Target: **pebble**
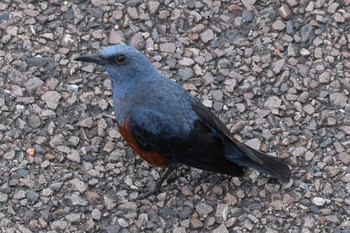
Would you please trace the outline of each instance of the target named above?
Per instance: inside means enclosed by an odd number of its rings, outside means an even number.
[[[213,209],[213,208],[205,203],[201,202],[203,203],[198,203],[195,207],[197,212],[200,216],[205,217],[214,210]]]
[[[277,200],[273,201],[270,203],[271,207],[272,207],[276,210],[279,211],[277,210],[282,210],[284,206],[282,201],[280,200]]]
[[[36,154],[36,152],[34,148],[28,148],[26,151],[26,153],[30,156],[34,157]]]
[[[347,102],[347,97],[341,93],[337,92],[335,93],[331,93],[329,96],[329,97],[331,104],[332,104],[341,108],[343,108]]]
[[[314,39],[315,35],[314,34],[314,29],[311,25],[307,24],[305,24],[301,29],[301,42],[304,48],[305,48],[309,47],[312,43]]]
[[[272,108],[279,108],[281,105],[282,101],[276,96],[271,96],[271,98],[270,96],[264,104],[264,106],[271,109]]]
[[[229,233],[229,232],[225,225],[223,224],[222,223],[219,227],[214,230],[213,229],[213,233]]]
[[[62,97],[61,94],[56,91],[48,91],[43,94],[42,99],[46,104],[49,108],[54,110],[58,107],[59,101],[61,98]]]
[[[228,205],[226,204],[218,204],[215,215],[215,219],[216,218],[218,222],[225,221],[227,220],[228,214]]]
[[[280,31],[285,29],[286,27],[286,25],[280,20],[277,21],[272,24],[272,28],[275,30]]]
[[[247,22],[252,21],[253,17],[253,15],[250,11],[244,10],[242,14],[242,19]]]
[[[20,190],[16,192],[13,196],[14,199],[24,199],[26,195],[26,191],[22,190]]]
[[[34,78],[30,78],[26,83],[25,81],[24,86],[29,93],[32,93],[33,92],[42,86],[43,86],[44,82],[40,79],[36,77],[32,77]]]
[[[325,199],[321,197],[315,197],[313,198],[312,199],[312,203],[317,206],[321,207],[325,205],[326,203]]]
[[[73,185],[78,191],[82,193],[86,191],[87,187],[85,183],[82,181],[76,178],[73,179],[68,182]]]
[[[286,4],[282,4],[278,11],[279,14],[282,18],[286,20],[286,19],[290,19],[292,15],[292,11],[288,5]]]
[[[101,215],[102,215],[100,210],[98,209],[93,209],[91,213],[92,218],[95,220],[100,220],[101,219]]]
[[[206,30],[200,34],[200,39],[205,43],[206,43],[214,39],[214,34],[213,30],[209,29]]]
[[[350,157],[349,153],[345,152],[340,152],[339,154],[339,158],[341,162],[345,165],[346,165],[350,164]]]
[[[174,43],[164,43],[160,44],[160,51],[173,54],[174,52],[175,54],[176,47]]]

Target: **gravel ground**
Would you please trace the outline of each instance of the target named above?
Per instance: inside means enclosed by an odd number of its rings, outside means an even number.
[[[7,232],[212,232],[350,232],[350,102],[348,98],[350,90],[350,1],[302,0],[260,1],[249,0],[235,1],[193,1],[164,1],[116,0],[38,1],[2,0],[0,6],[0,232]],[[108,45],[122,42],[131,44],[145,52],[163,74],[176,80],[214,110],[239,139],[254,147],[286,159],[293,171],[293,179],[286,185],[251,170],[242,178],[232,178],[181,166],[171,178],[175,181],[164,186],[161,193],[144,199],[139,196],[154,185],[163,171],[145,163],[125,145],[111,117],[113,115],[111,82],[101,68],[72,60],[77,55],[96,51]]]

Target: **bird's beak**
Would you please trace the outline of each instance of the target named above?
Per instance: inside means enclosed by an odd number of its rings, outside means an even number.
[[[106,64],[106,61],[104,59],[103,60],[99,54],[92,54],[88,55],[82,55],[75,58],[73,59],[75,60],[85,62],[93,63],[97,64],[102,65]]]

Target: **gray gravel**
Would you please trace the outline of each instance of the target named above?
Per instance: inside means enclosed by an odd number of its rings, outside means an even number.
[[[102,0],[82,1],[5,1],[0,4],[0,232],[218,232],[350,232],[350,100],[350,46],[350,1],[295,1],[193,1],[110,1]],[[293,169],[293,179],[287,184],[281,184],[250,169],[244,178],[232,178],[185,167],[177,169],[178,178],[163,187],[161,193],[142,200],[140,195],[154,185],[163,171],[145,163],[127,147],[118,132],[113,118],[111,82],[99,67],[72,61],[76,55],[99,50],[104,46],[122,42],[131,44],[145,52],[163,73],[179,82],[207,106],[213,108],[238,139],[286,160]]]

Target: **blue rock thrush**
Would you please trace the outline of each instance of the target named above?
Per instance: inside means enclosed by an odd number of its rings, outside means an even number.
[[[179,164],[183,164],[200,169],[232,176],[242,176],[245,168],[252,168],[258,171],[272,176],[284,182],[288,181],[290,177],[290,170],[287,164],[276,158],[252,148],[236,140],[231,133],[215,114],[179,85],[173,81],[161,75],[148,58],[135,48],[125,45],[115,45],[104,48],[99,54],[78,56],[75,60],[79,61],[95,63],[102,66],[113,79],[113,97],[115,116],[120,133],[131,148],[145,160],[149,163],[159,167],[170,167],[164,176],[155,187],[159,188],[166,177]]]

